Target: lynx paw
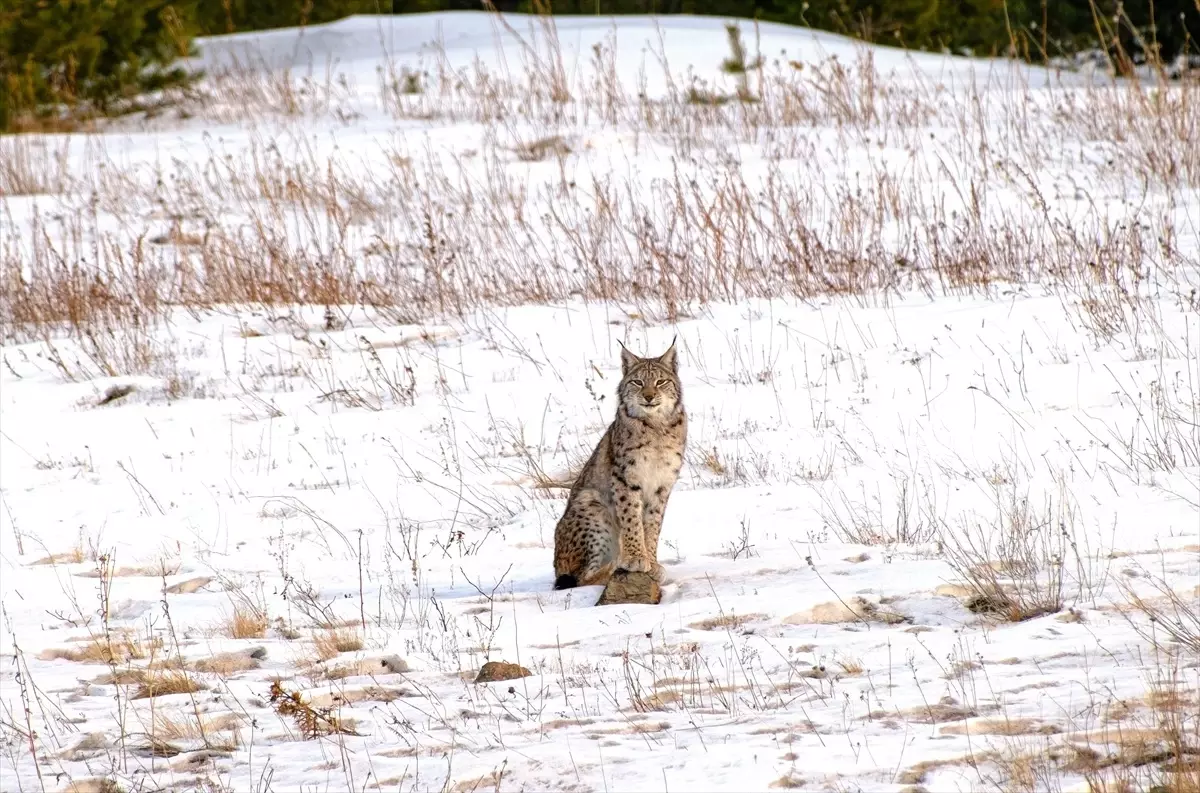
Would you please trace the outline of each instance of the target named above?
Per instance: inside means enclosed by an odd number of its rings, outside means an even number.
[[[661,584],[664,576],[664,569],[662,565],[656,562],[652,562],[649,570],[648,571],[649,573],[655,581]]]
[[[653,563],[646,559],[641,557],[631,557],[617,561],[617,569],[621,571],[642,573],[651,572]]]

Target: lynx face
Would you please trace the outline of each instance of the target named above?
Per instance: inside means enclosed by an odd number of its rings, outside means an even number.
[[[673,415],[679,408],[681,400],[681,390],[677,372],[677,359],[675,350],[673,346],[659,358],[641,358],[622,349],[623,378],[618,391],[621,404],[627,415],[637,418],[662,417]]]

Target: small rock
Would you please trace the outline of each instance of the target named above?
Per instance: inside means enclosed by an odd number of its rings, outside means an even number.
[[[381,658],[379,661],[380,665],[387,673],[394,674],[400,674],[409,672],[411,668],[406,660],[396,655],[392,655]]]
[[[503,681],[528,677],[532,674],[528,669],[516,664],[504,662],[490,661],[483,665],[475,679],[474,683],[486,683]]]
[[[990,615],[1006,615],[1013,612],[1014,604],[1008,599],[998,595],[974,594],[964,602],[964,607],[972,613]]]
[[[601,606],[623,604],[637,604],[656,605],[661,602],[662,593],[658,583],[649,573],[617,571],[613,575],[603,591],[596,605]]]
[[[207,585],[213,580],[211,577],[202,576],[176,583],[167,587],[165,591],[169,594],[190,594],[195,592]]]
[[[102,406],[124,398],[135,391],[136,387],[130,383],[110,386],[106,391],[104,395],[98,400],[97,405]]]

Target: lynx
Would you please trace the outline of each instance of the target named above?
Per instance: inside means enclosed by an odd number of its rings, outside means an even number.
[[[564,513],[555,529],[555,590],[607,583],[615,571],[644,572],[661,581],[662,567],[657,561],[657,548],[666,505],[681,468],[686,440],[687,420],[683,405],[675,343],[658,358],[640,358],[621,346],[622,378],[619,387],[616,415],[574,483]]]

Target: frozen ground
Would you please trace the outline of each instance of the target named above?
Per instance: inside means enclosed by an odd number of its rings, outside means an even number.
[[[744,83],[719,68],[730,49],[719,19],[560,19],[555,32],[525,18],[462,14],[353,19],[321,28],[202,40],[206,82],[177,109],[128,117],[83,134],[0,139],[0,250],[4,274],[0,542],[3,613],[3,789],[152,790],[1081,790],[1109,778],[1142,789],[1197,774],[1165,768],[1195,742],[1200,558],[1200,152],[1200,95],[1194,82],[1143,88],[985,61],[903,53],[783,26],[741,24],[751,69]],[[566,478],[611,420],[621,341],[651,355],[677,337],[690,427],[688,462],[667,510],[659,558],[667,567],[662,605],[593,607],[599,588],[552,592],[552,538]],[[533,674],[496,684],[471,682],[485,660],[518,662]]]

